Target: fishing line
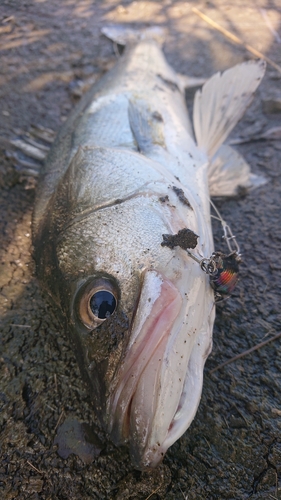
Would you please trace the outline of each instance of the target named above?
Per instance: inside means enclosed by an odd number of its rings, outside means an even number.
[[[226,242],[228,246],[230,252],[236,252],[240,257],[240,248],[237,241],[235,236],[233,234],[230,227],[222,217],[220,213],[215,205],[210,198],[210,203],[212,207],[215,211],[217,215],[217,217],[211,214],[211,218],[213,218],[220,221],[224,232],[223,238]],[[230,244],[233,243],[234,247]]]

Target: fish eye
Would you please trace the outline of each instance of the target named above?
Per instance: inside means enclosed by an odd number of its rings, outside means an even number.
[[[116,308],[116,299],[114,295],[110,292],[106,290],[101,290],[94,293],[90,299],[90,303],[89,303],[91,311],[95,317],[102,320],[106,319],[112,315]]]
[[[89,283],[80,295],[79,308],[79,315],[81,320],[87,328],[94,329],[109,318],[115,311],[117,306],[117,291],[111,282],[108,279],[102,278]]]

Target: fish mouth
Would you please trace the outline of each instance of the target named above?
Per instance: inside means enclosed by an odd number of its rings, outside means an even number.
[[[176,286],[162,274],[154,270],[145,272],[143,284],[136,313],[133,321],[130,338],[125,357],[117,375],[118,381],[114,391],[109,400],[108,411],[108,430],[115,445],[129,443],[132,461],[137,468],[154,467],[162,460],[168,448],[186,429],[186,416],[183,430],[182,417],[186,403],[186,386],[190,385],[190,377],[187,377],[191,356],[186,365],[178,361],[178,366],[174,366],[171,354],[174,348],[173,341],[183,329],[182,320],[183,298]],[[201,379],[193,392],[193,400],[195,395],[195,402],[189,410],[190,424],[195,414],[200,398],[202,386]],[[203,368],[199,368],[199,372],[202,379]],[[179,360],[185,356],[176,354]],[[192,353],[192,346],[187,348]]]
[[[111,406],[110,414],[115,417],[111,421],[111,435],[114,442],[118,445],[129,440],[133,462],[138,466],[143,462],[143,458],[152,429],[153,420],[159,395],[160,371],[169,335],[173,324],[180,310],[182,302],[181,295],[173,284],[161,275],[153,271],[147,271],[144,276],[143,286],[134,320],[126,356],[119,372],[119,383],[115,391]]]

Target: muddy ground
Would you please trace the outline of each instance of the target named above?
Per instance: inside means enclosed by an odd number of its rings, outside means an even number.
[[[92,408],[66,337],[37,285],[31,254],[30,222],[35,193],[34,178],[19,170],[17,161],[7,155],[7,148],[2,148],[0,170],[0,224],[1,270],[0,281],[1,341],[0,412],[1,432],[0,497],[4,499],[173,499],[281,499],[281,374],[280,339],[213,373],[209,372],[223,362],[276,334],[280,329],[281,273],[281,187],[280,178],[281,146],[279,141],[257,141],[238,146],[254,171],[267,177],[268,183],[257,190],[231,200],[217,200],[218,206],[240,241],[243,258],[240,283],[232,299],[217,308],[213,351],[206,364],[203,394],[197,415],[189,430],[169,450],[161,467],[153,472],[141,473],[133,470],[126,450],[117,449],[100,434],[102,453],[87,465],[74,453],[66,459],[59,457],[54,440],[59,426],[70,417],[81,422],[96,423]],[[56,131],[88,83],[100,77],[116,60],[113,45],[99,33],[102,26],[109,23],[154,23],[166,26],[169,31],[164,48],[165,55],[176,70],[192,76],[205,76],[252,57],[243,46],[234,44],[191,11],[193,4],[237,36],[281,65],[281,5],[279,0],[245,0],[204,2],[148,1],[131,2],[80,0],[0,0],[0,133],[2,138],[14,139],[33,125],[47,127]],[[268,65],[266,76],[249,111],[233,135],[258,134],[280,124],[281,94],[281,72]],[[220,231],[215,228],[218,246]]]

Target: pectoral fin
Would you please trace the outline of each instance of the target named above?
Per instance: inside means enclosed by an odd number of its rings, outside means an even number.
[[[158,146],[165,148],[165,145],[163,129],[163,118],[159,112],[151,107],[149,103],[137,98],[135,98],[130,101],[128,109],[129,119],[131,129],[138,146],[139,151],[145,153],[149,153]]]

